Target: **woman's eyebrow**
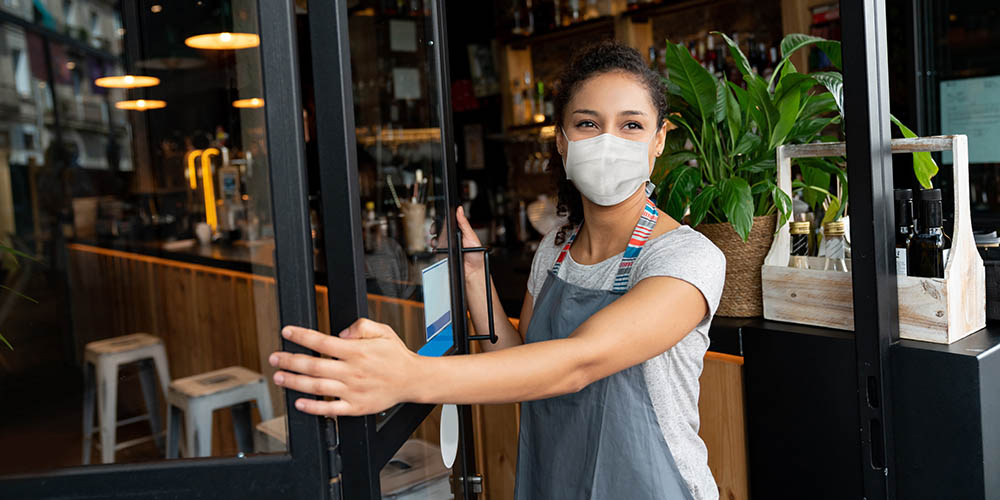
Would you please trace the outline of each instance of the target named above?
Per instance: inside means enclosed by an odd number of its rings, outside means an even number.
[[[620,116],[645,116],[648,115],[644,112],[640,110],[626,110],[619,113]]]
[[[574,114],[583,114],[598,117],[601,115],[596,111],[588,109],[578,109],[573,111]]]

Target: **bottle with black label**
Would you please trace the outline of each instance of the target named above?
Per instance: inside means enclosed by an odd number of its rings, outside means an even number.
[[[943,228],[942,203],[942,197],[940,189],[921,190],[918,195],[918,211],[919,231],[912,237],[909,250],[908,269],[910,275],[931,278],[943,278],[945,265],[945,245]]]
[[[912,189],[896,189],[894,194],[895,202],[895,218],[896,224],[895,245],[896,275],[908,275],[908,253],[914,233],[913,220]]]
[[[794,222],[790,223],[791,246],[791,254],[789,264],[790,267],[808,269],[809,242],[811,231],[810,222],[806,221],[801,222]]]

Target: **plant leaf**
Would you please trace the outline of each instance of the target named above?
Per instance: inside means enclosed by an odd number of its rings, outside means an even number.
[[[702,222],[712,204],[719,195],[719,191],[717,187],[713,185],[707,185],[692,202],[690,213],[690,226],[695,227]]]
[[[740,104],[733,92],[730,90],[727,84],[724,91],[726,103],[728,124],[730,131],[730,137],[734,140],[743,133],[742,113]]]
[[[820,224],[825,224],[836,220],[840,218],[840,213],[841,203],[840,199],[836,197],[831,194],[829,198],[829,205]]]
[[[821,187],[825,189],[829,188],[831,180],[831,175],[822,169],[811,166],[806,162],[799,160],[799,167],[802,174],[802,181],[805,185]],[[813,189],[802,189],[802,198],[815,212],[818,205],[822,202],[825,197],[823,193]]]
[[[754,205],[750,187],[745,179],[738,177],[732,177],[722,181],[722,191],[720,196],[723,212],[735,231],[746,242],[753,222]]]
[[[678,166],[692,160],[696,160],[700,156],[691,151],[681,150],[672,153],[668,155],[663,155],[657,158],[654,166],[654,170],[650,180],[655,184],[659,185],[664,180],[668,174]]]
[[[717,91],[715,79],[711,74],[694,59],[686,48],[678,44],[667,43],[666,65],[670,75],[670,80],[676,84],[680,90],[680,94],[694,109],[701,117],[704,122],[714,116]]]
[[[733,152],[734,155],[745,155],[759,147],[762,143],[760,137],[753,133],[749,132],[742,136]]]
[[[682,150],[685,148],[685,144],[687,140],[687,132],[681,128],[676,128],[667,132],[665,139],[665,152],[673,152]]]
[[[772,96],[767,90],[764,82],[758,80],[748,82],[748,93],[750,101],[750,114],[756,123],[758,128],[758,133],[761,137],[770,139],[780,117],[779,113],[772,100]]]
[[[773,174],[776,168],[776,162],[775,158],[767,157],[762,157],[737,167],[737,172],[741,174],[746,173],[756,174],[767,173]]]
[[[829,113],[838,112],[837,104],[832,94],[828,92],[822,92],[822,93],[807,95],[803,101],[802,109],[800,113],[800,117],[807,118],[814,117],[817,115],[825,115]]]
[[[713,32],[711,33],[722,37],[728,46],[731,54],[737,66],[745,81],[750,82],[748,81],[757,76],[753,74],[749,61],[741,51],[738,44],[722,32]]]
[[[840,41],[832,40],[825,40],[816,43],[817,48],[824,52],[830,60],[832,65],[839,70],[843,71],[842,58],[842,49]]]
[[[39,260],[38,258],[23,252],[17,250],[11,247],[1,244],[0,245],[0,252],[5,252],[11,254],[15,256],[38,262]]]
[[[779,215],[778,228],[782,226],[792,217],[792,200],[785,192],[772,183],[772,196]]]
[[[933,188],[932,179],[938,172],[939,168],[929,152],[915,152],[913,155],[913,165],[914,173],[918,181],[924,189],[929,189]],[[914,138],[918,136],[891,114],[890,119],[899,129],[905,138]]]
[[[659,186],[661,202],[661,207],[672,217],[676,220],[682,220],[686,209],[694,195],[695,190],[701,183],[701,174],[698,169],[685,165],[681,165],[671,171]]]
[[[777,102],[778,119],[772,132],[769,144],[769,149],[775,148],[783,143],[796,122],[798,117],[801,94],[797,87],[788,90],[786,94]]]
[[[831,124],[840,120],[839,116],[824,118],[805,118],[800,113],[800,118],[789,133],[785,143],[808,143],[813,142],[818,134]]]
[[[842,117],[844,116],[843,99],[843,78],[840,73],[832,72],[817,72],[810,75],[828,90],[832,96]]]
[[[21,298],[36,304],[39,302],[31,297],[25,295],[20,292],[9,287],[4,285],[0,285],[0,290],[5,290],[18,296]]]
[[[11,344],[7,341],[1,333],[0,336],[0,342],[2,342],[4,344],[12,351],[14,350]]]
[[[722,80],[716,80],[715,120],[717,124],[726,120],[727,116],[727,108],[728,104],[727,99],[727,88],[725,84]]]

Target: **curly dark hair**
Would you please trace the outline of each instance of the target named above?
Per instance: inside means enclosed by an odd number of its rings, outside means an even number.
[[[576,52],[568,65],[564,67],[556,83],[553,100],[555,122],[559,129],[563,128],[564,113],[567,104],[584,83],[592,77],[613,72],[621,72],[634,76],[648,91],[650,99],[657,111],[657,130],[661,127],[665,121],[668,109],[665,86],[660,76],[650,68],[637,50],[614,40],[606,40],[584,47]],[[559,215],[568,218],[568,223],[559,230],[554,241],[558,245],[563,244],[571,230],[583,221],[582,195],[568,178],[562,162],[556,162],[556,166],[552,171],[558,194],[557,211]]]

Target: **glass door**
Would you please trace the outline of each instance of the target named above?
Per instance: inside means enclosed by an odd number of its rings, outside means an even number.
[[[305,98],[315,129],[324,246],[328,272],[331,331],[338,332],[363,316],[390,325],[412,350],[426,356],[461,354],[467,352],[462,273],[454,213],[457,203],[445,34],[443,0],[367,0],[349,2],[309,1],[309,39],[315,93]],[[339,419],[342,497],[351,499],[400,498],[428,499],[475,498],[478,489],[471,446],[471,411],[466,407],[403,404],[378,415]]]
[[[317,325],[315,272],[307,204],[307,182],[294,5],[289,1],[224,0],[48,1],[12,0],[0,6],[0,390],[0,498],[331,498],[331,467],[326,437],[332,423],[295,411],[285,394],[271,383],[270,351],[298,349],[281,343],[279,324]]]

